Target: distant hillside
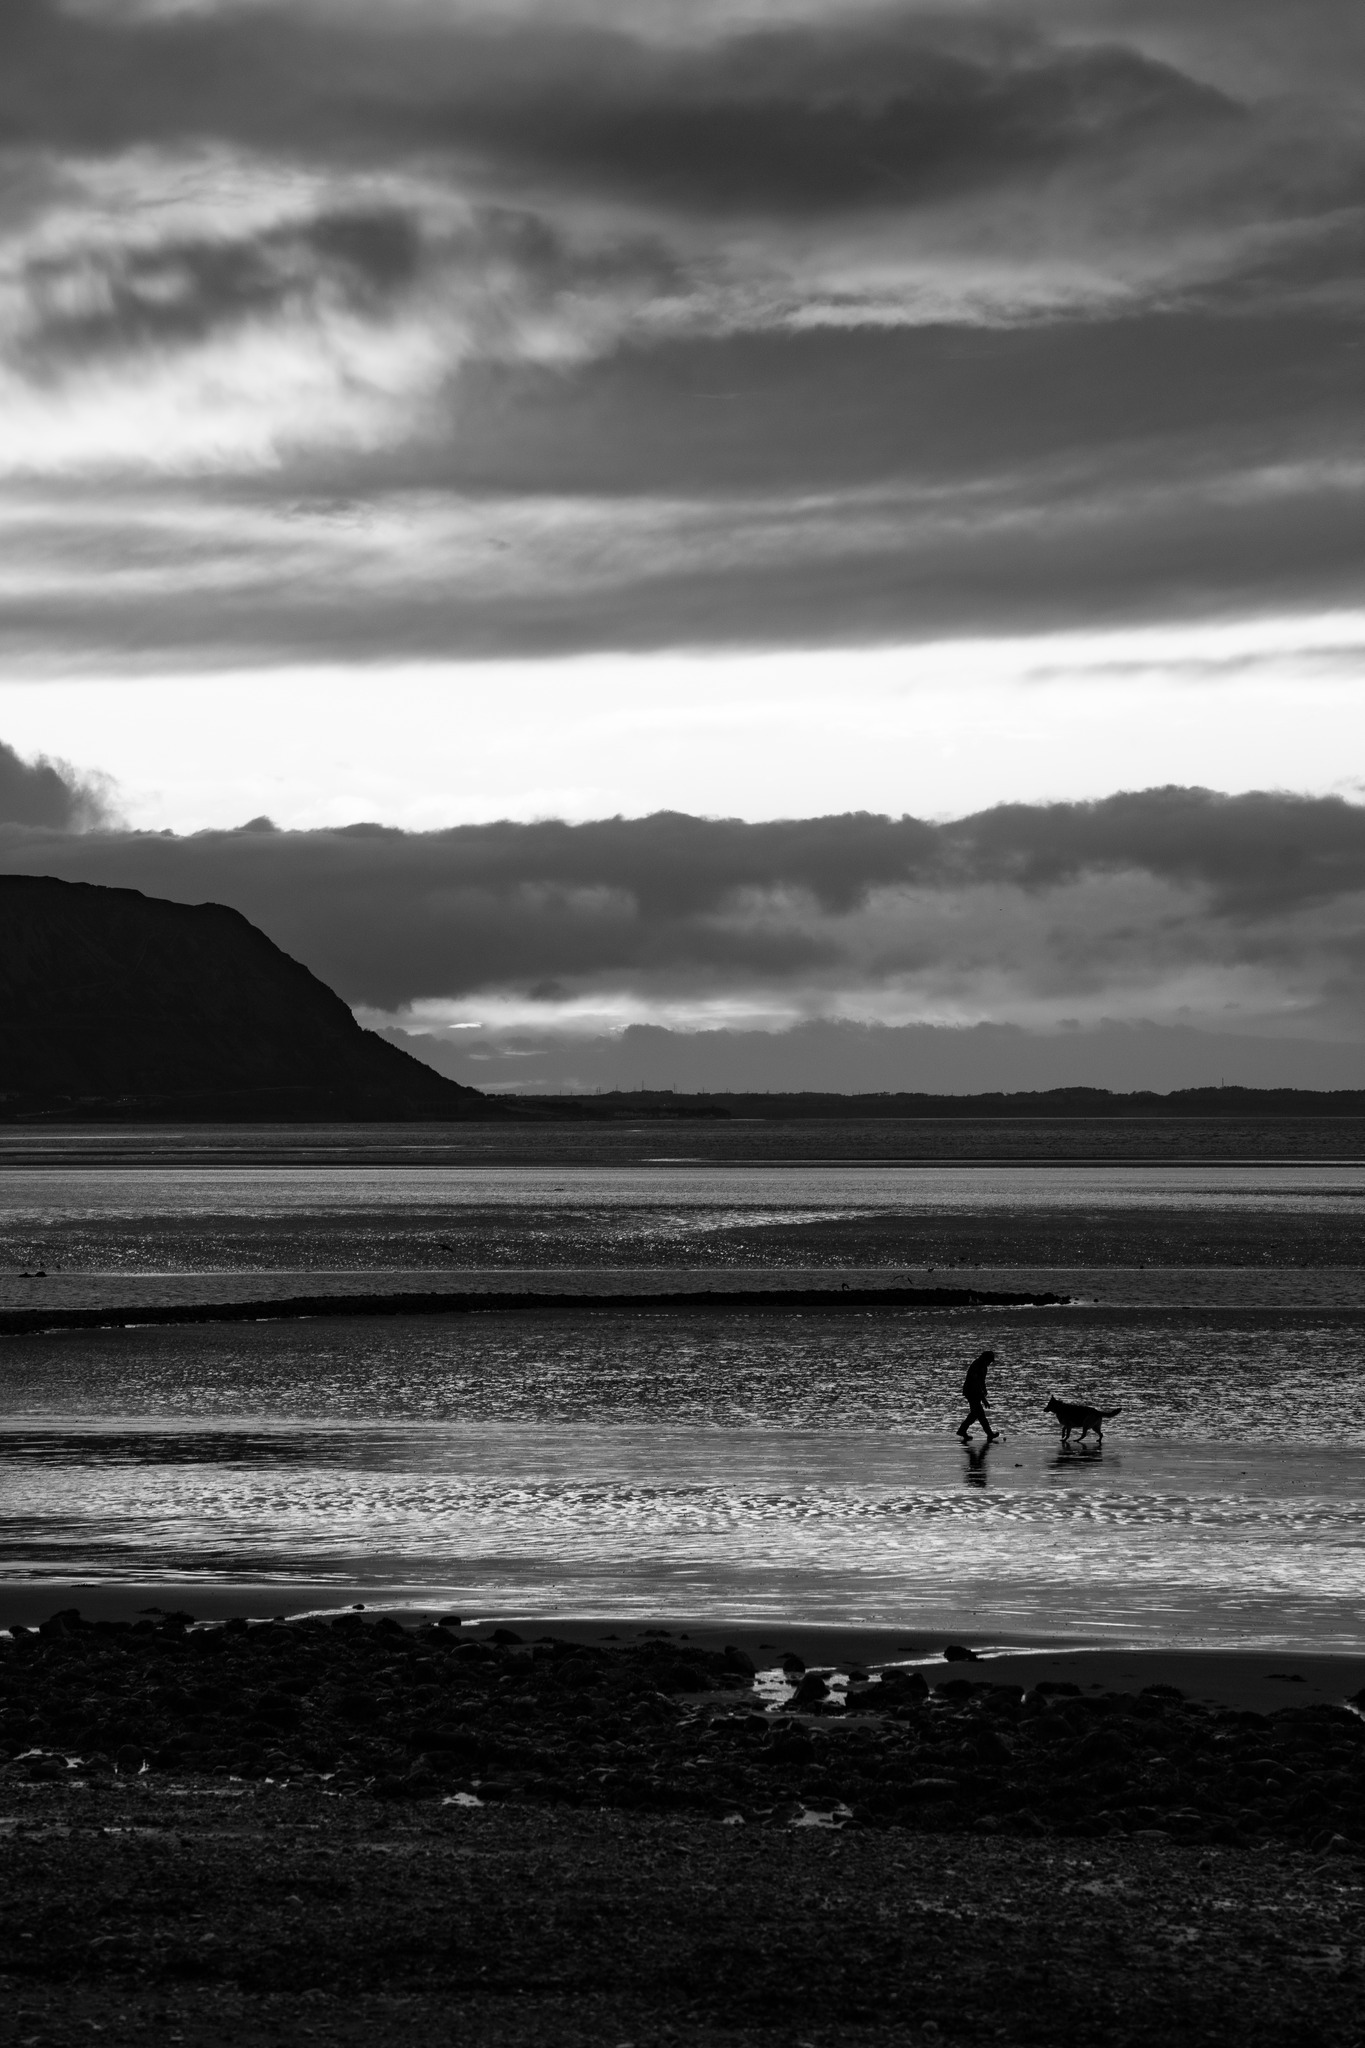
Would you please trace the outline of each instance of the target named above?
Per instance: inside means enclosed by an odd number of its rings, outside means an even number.
[[[518,1114],[455,1082],[359,1026],[341,999],[237,912],[218,904],[184,905],[121,889],[24,876],[0,876],[0,1121],[37,1115],[69,1119],[183,1119],[201,1121],[516,1119]]]

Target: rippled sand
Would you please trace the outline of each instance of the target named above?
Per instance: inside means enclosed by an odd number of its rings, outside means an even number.
[[[797,1618],[1132,1642],[1285,1643],[1347,1650],[1358,1642],[1365,1589],[1365,1436],[1359,1412],[1358,1327],[1150,1321],[1053,1317],[706,1317],[414,1319],[96,1333],[8,1341],[3,1351],[5,1509],[0,1534],[7,1577],[301,1581],[422,1593],[463,1610]],[[985,1330],[1000,1350],[996,1414],[1008,1437],[985,1454],[956,1446],[954,1376]],[[1055,1385],[1124,1405],[1102,1451],[1060,1451],[1041,1405]]]

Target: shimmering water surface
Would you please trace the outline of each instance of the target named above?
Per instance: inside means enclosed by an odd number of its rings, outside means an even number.
[[[1365,1165],[1168,1166],[895,1164],[715,1165],[682,1157],[662,1157],[639,1165],[526,1167],[378,1165],[338,1169],[313,1165],[102,1166],[79,1171],[33,1166],[9,1176],[0,1204],[0,1227],[11,1228],[20,1215],[41,1224],[109,1215],[140,1220],[217,1214],[268,1215],[479,1209],[494,1205],[564,1211],[591,1208],[729,1212],[872,1209],[957,1211],[989,1207],[1126,1207],[1356,1210],[1365,1202]]]
[[[310,1270],[336,1271],[684,1267],[699,1264],[733,1268],[896,1266],[939,1271],[957,1265],[1129,1266],[1144,1263],[1294,1269],[1359,1266],[1365,1213],[1365,1163],[1164,1164],[755,1161],[661,1156],[610,1164],[563,1161],[499,1166],[447,1157],[438,1163],[357,1157],[324,1163],[287,1156],[119,1163],[102,1154],[82,1164],[5,1163],[0,1144],[0,1288],[39,1266],[50,1274]]]
[[[138,1163],[134,1136],[96,1158],[21,1162],[0,1174],[0,1301],[107,1306],[110,1329],[0,1338],[0,1563],[10,1579],[250,1582],[396,1591],[476,1611],[757,1616],[969,1630],[993,1636],[1358,1647],[1365,1641],[1363,1167],[1351,1164],[990,1166],[625,1160],[618,1164],[262,1160]],[[439,1284],[629,1292],[634,1287],[831,1280],[831,1269],[860,1278],[922,1278],[1074,1294],[1065,1310],[662,1314],[639,1310],[356,1317],[218,1325],[122,1327],[140,1303]],[[969,1457],[951,1436],[965,1361],[992,1345],[999,1445]],[[1051,1392],[1121,1408],[1102,1449],[1062,1451],[1042,1404]]]

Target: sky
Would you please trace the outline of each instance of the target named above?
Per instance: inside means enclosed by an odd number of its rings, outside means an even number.
[[[952,0],[871,7],[833,0],[5,0],[0,41],[0,866],[233,903],[340,990],[363,1017],[481,1086],[889,1086],[1186,1085],[1220,1078],[1361,1086],[1365,784],[1365,16],[1353,0]]]

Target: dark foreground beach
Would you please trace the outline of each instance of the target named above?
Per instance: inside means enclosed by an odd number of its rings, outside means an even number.
[[[1360,1863],[1282,1846],[1193,1847],[1162,1839],[1033,1839],[888,1830],[756,1829],[693,1816],[507,1805],[481,1808],[330,1798],[312,1788],[164,1785],[151,1778],[87,1793],[46,1784],[4,1791],[0,1983],[6,2038],[33,2048],[100,2042],[246,2048],[303,2041],[386,2048],[695,2044],[695,2048],[992,2042],[1113,2048],[1343,2048],[1362,2038]]]
[[[1345,1700],[1365,1682],[1365,1659],[1080,1651],[945,1658],[942,1645],[787,1631],[785,1685],[770,1677],[771,1633],[650,1630],[401,1622],[361,1613],[192,1626],[175,1613],[90,1623],[68,1612],[0,1643],[1,1769],[0,1993],[17,2041],[204,2041],[670,2041],[1355,2042],[1365,2019],[1360,1905],[1365,1894],[1365,1722]]]

